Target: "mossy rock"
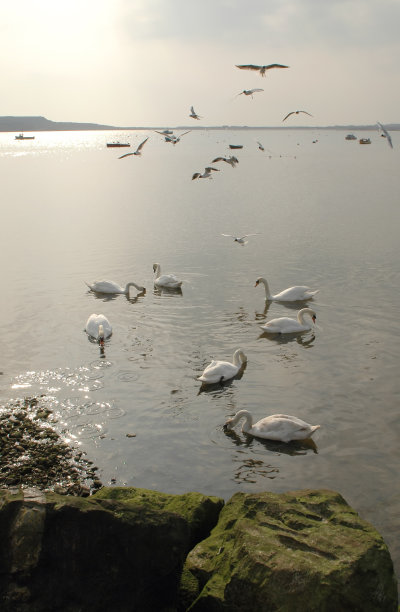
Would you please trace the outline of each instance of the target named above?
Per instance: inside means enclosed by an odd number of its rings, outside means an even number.
[[[217,523],[220,512],[224,504],[224,499],[195,492],[190,492],[178,495],[170,494],[141,488],[129,487],[104,487],[92,496],[97,500],[115,500],[129,504],[134,504],[161,511],[167,511],[179,515],[187,521],[190,532],[190,548],[208,536],[211,530]]]
[[[269,493],[249,494],[238,493],[228,501],[221,512],[219,522],[207,539],[199,543],[188,555],[181,578],[181,609],[193,612],[271,612],[275,611],[284,612],[397,612],[397,587],[391,558],[386,545],[375,529],[355,512],[338,493],[326,490],[305,490],[278,494]]]

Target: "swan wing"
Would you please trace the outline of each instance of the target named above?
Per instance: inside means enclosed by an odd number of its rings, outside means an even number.
[[[99,331],[99,326],[103,324],[104,338],[110,336],[112,332],[112,328],[110,323],[106,317],[102,314],[97,314],[93,313],[88,319],[85,328],[86,332],[92,337],[97,338]]]
[[[279,318],[273,319],[260,327],[266,331],[272,333],[287,333],[299,331],[303,329],[297,320],[287,317],[283,317]]]
[[[160,286],[169,287],[179,287],[182,283],[182,281],[172,274],[165,274],[167,275],[162,275],[155,280],[155,284]]]
[[[125,290],[116,283],[112,281],[104,280],[99,281],[94,281],[92,284],[86,283],[92,291],[102,293],[121,293]]]
[[[295,301],[308,299],[319,291],[311,292],[309,286],[294,286],[289,288],[288,288],[277,294],[273,296],[274,300],[279,301]]]
[[[212,361],[205,369],[202,375],[197,379],[204,382],[215,383],[221,381],[221,379],[226,380],[231,378],[237,374],[239,368],[233,364],[229,362],[223,361]]]
[[[318,426],[313,426],[296,417],[288,415],[276,414],[265,418],[256,423],[249,432],[253,435],[273,440],[277,440],[285,442],[292,440],[304,439],[310,436]]]

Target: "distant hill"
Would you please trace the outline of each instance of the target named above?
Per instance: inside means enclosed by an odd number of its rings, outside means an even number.
[[[99,130],[147,130],[162,129],[167,126],[147,126],[125,127],[112,126],[93,123],[59,122],[52,121],[40,116],[4,116],[0,118],[0,132],[60,131]],[[198,126],[190,125],[176,126],[172,129],[189,129],[193,130],[210,129],[233,129],[237,130],[242,129],[295,129],[299,130],[310,129],[321,129],[328,130],[332,129],[353,131],[356,130],[377,130],[377,124],[371,125],[346,125],[324,126],[243,126],[234,125],[212,126]],[[386,130],[400,130],[400,124],[396,123],[385,124]]]
[[[47,131],[61,131],[84,130],[95,130],[120,129],[113,126],[90,123],[56,122],[47,119],[41,116],[5,116],[0,118],[0,132],[8,132]]]

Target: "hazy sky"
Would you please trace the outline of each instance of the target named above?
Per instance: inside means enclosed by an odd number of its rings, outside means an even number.
[[[189,111],[191,104],[204,118],[195,125],[217,125],[226,124],[279,126],[287,112],[300,109],[310,112],[313,118],[302,115],[293,116],[286,122],[295,125],[329,125],[353,123],[400,122],[400,86],[399,71],[400,49],[400,0],[192,0],[2,0],[0,30],[2,90],[2,115],[42,115],[54,121],[92,122],[120,126],[165,126],[190,125]],[[289,69],[271,70],[264,79],[257,73],[236,69],[235,64],[260,64],[278,63],[289,65]],[[242,89],[264,88],[252,98],[243,95],[235,97]]]

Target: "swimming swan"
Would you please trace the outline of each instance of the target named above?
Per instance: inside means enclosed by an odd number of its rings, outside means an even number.
[[[154,262],[153,266],[153,270],[155,274],[154,284],[158,287],[168,288],[172,289],[176,289],[181,287],[183,281],[179,280],[175,275],[171,274],[167,274],[161,275],[161,271],[160,264]]]
[[[253,419],[251,413],[246,410],[239,410],[233,418],[227,420],[224,426],[224,430],[231,430],[242,418],[246,419],[241,428],[243,432],[261,438],[286,442],[293,440],[301,440],[310,437],[321,425],[311,425],[296,417],[282,414],[271,415],[260,420],[253,425]]]
[[[106,280],[102,280],[98,281],[95,281],[91,283],[87,283],[85,280],[86,285],[94,292],[116,294],[122,294],[129,295],[129,291],[130,287],[134,287],[140,292],[145,292],[145,287],[140,286],[133,282],[129,282],[124,288],[120,286],[116,283],[112,281]]]
[[[297,320],[289,317],[284,317],[273,319],[262,326],[260,326],[264,332],[275,333],[293,333],[307,331],[311,329],[312,325],[304,321],[304,316],[309,314],[314,324],[316,320],[316,313],[310,308],[302,308],[297,314]]]
[[[86,323],[85,330],[87,334],[95,339],[101,343],[112,334],[112,328],[110,323],[106,317],[102,314],[91,314],[88,319]]]
[[[205,369],[202,374],[198,379],[204,383],[212,384],[228,380],[234,377],[239,371],[243,365],[243,364],[247,362],[247,358],[241,349],[237,349],[233,355],[233,363],[225,361],[212,361]]]
[[[255,286],[257,287],[261,282],[265,288],[266,301],[296,301],[307,300],[311,298],[320,291],[319,290],[311,291],[308,286],[294,286],[286,289],[276,295],[272,295],[270,292],[268,283],[265,278],[260,277],[256,281]]]

